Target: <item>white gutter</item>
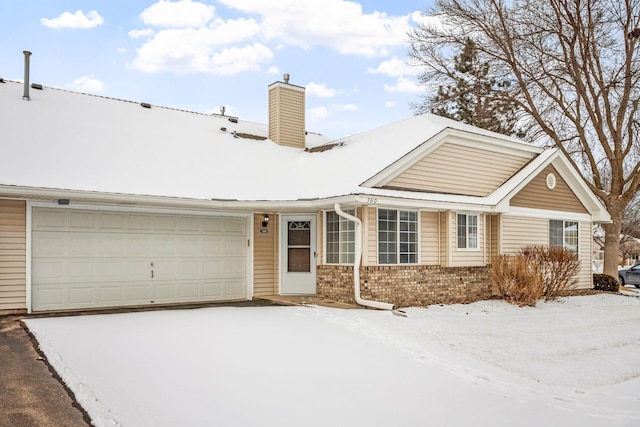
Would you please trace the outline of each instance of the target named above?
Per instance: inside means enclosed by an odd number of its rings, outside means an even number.
[[[348,214],[341,210],[339,203],[335,203],[334,206],[335,212],[341,217],[355,222],[355,256],[353,269],[354,283],[354,294],[356,302],[361,305],[384,310],[394,310],[394,305],[392,304],[381,302],[362,299],[360,293],[360,266],[362,254],[362,223],[360,219],[354,216]]]

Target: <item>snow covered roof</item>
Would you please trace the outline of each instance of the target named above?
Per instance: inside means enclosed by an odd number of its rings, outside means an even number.
[[[155,106],[146,109],[139,103],[45,87],[41,90],[31,90],[31,100],[22,100],[23,83],[6,81],[0,84],[0,115],[3,119],[0,135],[2,154],[0,158],[0,186],[174,198],[178,199],[260,201],[303,201],[358,194],[384,195],[437,202],[491,206],[499,202],[497,198],[396,191],[369,188],[362,184],[443,132],[462,132],[480,139],[489,139],[538,153],[543,150],[522,141],[430,114],[416,116],[369,131],[333,141],[319,134],[307,133],[307,150],[281,146],[267,139],[268,126],[219,115],[209,115]]]

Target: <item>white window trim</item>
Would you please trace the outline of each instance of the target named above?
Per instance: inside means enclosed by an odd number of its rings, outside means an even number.
[[[375,229],[376,266],[411,265],[420,265],[421,259],[421,245],[422,241],[421,228],[421,211],[413,209],[406,209],[395,207],[376,206]],[[397,263],[389,263],[381,264],[379,257],[379,235],[378,231],[379,219],[379,209],[390,210],[394,210],[399,213],[400,211],[409,212],[413,212],[417,214],[417,240],[416,263],[399,263],[399,256],[400,254],[399,249],[399,239],[397,240],[396,245],[398,251],[397,254]],[[398,234],[399,230],[397,230]]]
[[[323,221],[322,238],[322,260],[324,265],[339,266],[353,266],[355,263],[329,263],[327,260],[327,212],[335,212],[335,210],[331,209],[328,210],[322,210],[323,214],[322,217]],[[342,210],[349,211],[352,209],[354,210],[354,216],[358,217],[358,207],[351,208],[346,208]],[[354,234],[354,244],[355,242],[355,236]],[[340,219],[344,219],[341,216]]]
[[[554,220],[563,222],[563,249],[567,249],[567,246],[565,246],[565,237],[564,232],[566,226],[565,225],[566,222],[575,222],[577,225],[577,250],[576,254],[579,256],[581,254],[580,247],[581,247],[580,240],[581,234],[580,230],[581,226],[581,221],[574,219],[548,218],[547,225],[547,230],[548,234],[547,239],[547,244],[551,247],[550,240],[551,236],[550,229],[551,221]]]
[[[455,235],[455,245],[456,251],[465,252],[478,252],[482,250],[483,243],[481,238],[484,233],[484,221],[482,221],[482,216],[480,212],[455,211],[455,221],[454,225]],[[458,247],[458,214],[469,216],[477,216],[477,247],[471,248],[462,248]]]

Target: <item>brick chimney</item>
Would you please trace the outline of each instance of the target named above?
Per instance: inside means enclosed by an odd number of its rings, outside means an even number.
[[[305,149],[305,88],[295,85],[289,84],[289,74],[284,74],[284,82],[275,82],[268,87],[269,105],[269,139],[280,145]]]

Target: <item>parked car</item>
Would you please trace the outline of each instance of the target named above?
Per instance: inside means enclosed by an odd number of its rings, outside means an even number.
[[[640,263],[637,263],[631,267],[627,269],[619,270],[618,272],[620,284],[623,286],[628,284],[629,285],[633,285],[637,288],[640,288]]]

